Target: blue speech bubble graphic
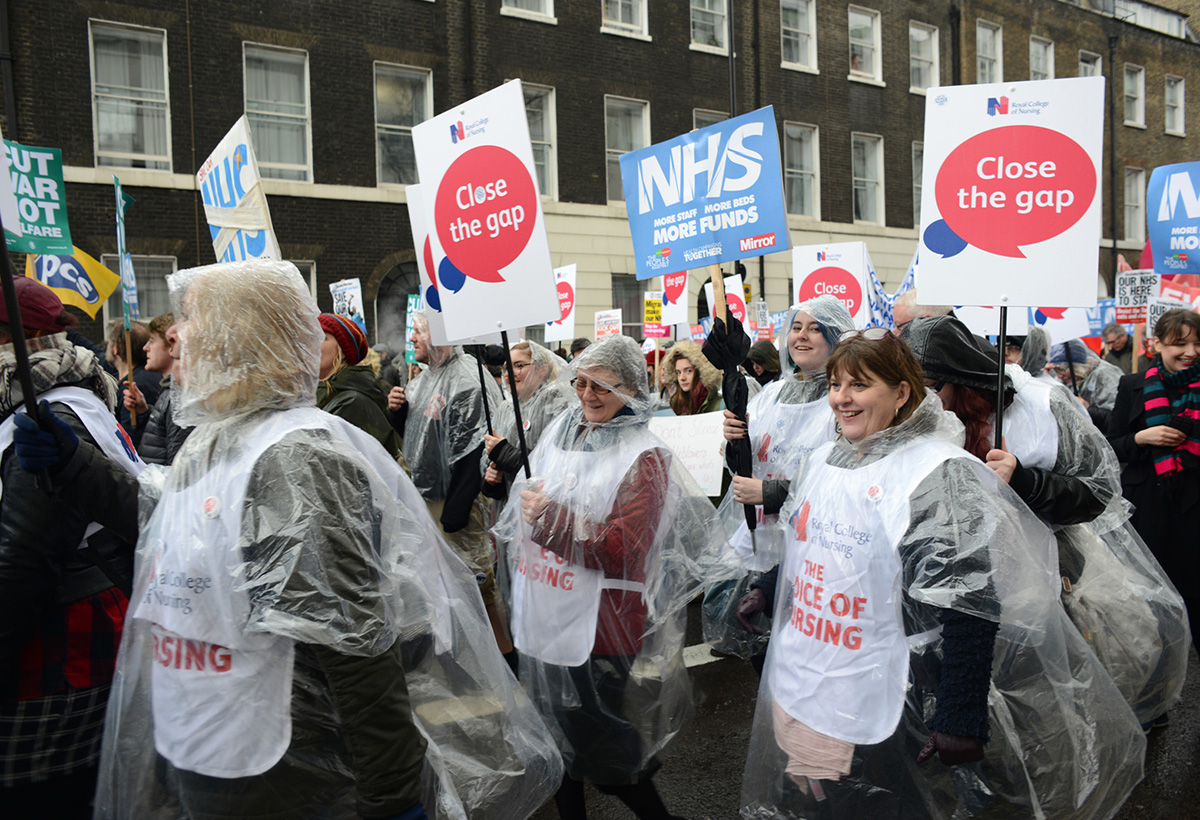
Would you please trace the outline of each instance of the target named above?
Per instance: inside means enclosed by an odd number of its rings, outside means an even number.
[[[427,288],[425,295],[425,301],[426,305],[432,308],[437,312],[441,313],[440,298],[437,288],[432,285]]]
[[[954,232],[944,220],[938,220],[927,227],[923,237],[924,243],[929,249],[945,258],[950,258],[961,252],[967,247],[968,243]]]
[[[461,271],[446,257],[441,262],[438,267],[438,279],[440,284],[451,292],[456,293],[461,290],[465,283],[466,278],[465,274]]]

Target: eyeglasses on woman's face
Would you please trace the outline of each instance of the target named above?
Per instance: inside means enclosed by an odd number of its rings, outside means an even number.
[[[617,383],[610,388],[600,386],[598,383],[583,377],[576,377],[570,380],[570,384],[575,390],[578,395],[583,395],[590,389],[596,396],[603,396],[609,394],[611,390],[621,387],[621,383]]]

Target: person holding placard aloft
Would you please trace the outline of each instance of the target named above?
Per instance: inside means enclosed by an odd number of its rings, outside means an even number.
[[[719,650],[760,661],[766,643],[767,621],[765,587],[773,587],[776,575],[770,571],[759,580],[759,575],[778,564],[783,539],[771,525],[786,497],[789,482],[805,455],[836,436],[834,419],[827,400],[828,388],[824,368],[839,335],[854,326],[845,304],[833,296],[823,295],[804,302],[790,313],[776,353],[784,376],[766,386],[747,406],[748,426],[725,410],[724,436],[728,441],[749,435],[754,459],[753,478],[736,480],[717,510],[723,527],[718,537],[743,559],[751,573],[739,582],[708,591],[705,598],[703,624],[705,640],[713,642]],[[745,503],[761,504],[760,525],[752,541],[742,510]]]
[[[775,624],[756,707],[741,799],[743,818],[938,818],[964,816],[1090,820],[1112,817],[1141,777],[1145,739],[1136,719],[1056,601],[1057,578],[1053,536],[988,467],[962,449],[963,425],[925,388],[920,366],[905,344],[881,327],[847,333],[828,360],[829,403],[842,431],[837,439],[814,450],[798,469],[781,516],[785,545],[774,605]]]
[[[1196,528],[1200,518],[1200,314],[1178,308],[1165,312],[1155,325],[1154,338],[1158,355],[1147,371],[1121,377],[1108,431],[1108,440],[1124,465],[1121,480],[1124,497],[1134,504],[1133,523],[1184,598],[1190,615],[1200,611],[1200,561],[1196,548]]]

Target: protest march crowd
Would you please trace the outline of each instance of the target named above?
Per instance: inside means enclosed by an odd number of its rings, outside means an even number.
[[[183,270],[168,277],[174,310],[139,328],[132,362],[116,335],[99,349],[71,329],[75,321],[50,288],[18,276],[19,318],[39,407],[37,420],[24,413],[11,305],[0,306],[2,681],[0,704],[0,807],[9,818],[526,818],[551,799],[564,819],[586,818],[585,783],[616,797],[638,818],[672,819],[653,778],[691,714],[691,687],[682,654],[688,604],[700,598],[704,637],[718,652],[751,661],[761,680],[748,749],[729,750],[744,765],[741,818],[1111,818],[1142,778],[1146,736],[1179,700],[1192,641],[1188,612],[1200,603],[1195,527],[1200,518],[1200,313],[1171,309],[1156,322],[1144,362],[1119,325],[1104,328],[1105,361],[1078,340],[1053,345],[1041,328],[993,343],[972,333],[948,308],[919,305],[915,291],[896,301],[892,327],[857,328],[843,302],[826,294],[795,305],[774,333],[722,367],[710,346],[677,341],[659,358],[620,334],[555,352],[528,340],[498,358],[433,343],[425,313],[413,319],[414,367],[381,358],[351,317],[322,313],[292,264],[255,259]],[[720,413],[730,462],[723,498],[710,498],[649,425],[655,415]],[[724,408],[732,384],[750,396],[745,414]],[[714,336],[744,337],[733,316],[714,321]],[[749,444],[749,468],[734,476],[732,452]]]

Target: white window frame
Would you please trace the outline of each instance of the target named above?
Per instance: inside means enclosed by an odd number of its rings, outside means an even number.
[[[849,69],[847,79],[852,81],[884,86],[882,69],[881,14],[878,10],[856,5],[849,5],[847,16],[848,52],[847,56]],[[856,72],[852,67],[854,42],[850,37],[850,13],[856,13],[872,18],[871,32],[873,41],[870,46],[873,50],[874,58],[871,72],[861,71]]]
[[[1077,76],[1081,77],[1092,76],[1102,76],[1103,73],[1102,68],[1101,55],[1085,50],[1079,50],[1079,64]],[[1085,73],[1085,66],[1094,66],[1094,73]]]
[[[921,200],[923,193],[923,141],[913,141],[911,156],[912,160],[913,214],[913,224],[915,229],[919,229],[921,224]],[[918,157],[920,157],[920,173],[918,173]]]
[[[813,169],[811,173],[813,196],[813,214],[805,214],[787,211],[787,215],[805,219],[821,220],[820,159],[820,131],[817,125],[808,123],[784,121],[783,161],[785,209],[788,203],[787,190],[789,176],[802,176],[810,172],[799,170],[794,170],[789,166],[788,149],[789,142],[787,131],[789,127],[804,129],[812,133]]]
[[[547,189],[540,192],[543,199],[558,200],[557,149],[556,99],[556,87],[539,84],[522,82],[523,90],[536,90],[544,92],[546,101],[545,117],[548,139],[537,141],[541,144],[545,144],[548,148],[546,161],[547,167]],[[535,143],[531,131],[531,144]]]
[[[429,120],[433,115],[433,83],[432,70],[422,67],[374,60],[372,68],[373,113],[375,125],[375,134],[377,186],[388,187],[407,187],[404,183],[383,182],[382,177],[382,168],[380,160],[379,141],[380,131],[386,131],[392,133],[407,133],[411,139],[412,127],[380,123],[378,108],[378,76],[379,69],[391,70],[424,76],[425,84],[425,111],[421,121]]]
[[[1141,244],[1145,242],[1146,234],[1146,174],[1145,169],[1126,166],[1124,172],[1124,179],[1123,196],[1125,221],[1124,228],[1125,240]],[[1137,181],[1136,187],[1137,201],[1130,202],[1129,194],[1129,184],[1131,177]]]
[[[1003,68],[1003,27],[999,25],[983,19],[977,19],[976,24],[976,83],[995,82],[1003,82],[1004,73]],[[995,48],[995,56],[986,58],[981,55],[979,49],[979,37],[982,30],[988,30],[994,34]],[[995,72],[995,78],[984,79],[980,70],[983,59],[988,59],[994,64]]]
[[[1041,79],[1055,79],[1055,46],[1054,41],[1047,38],[1031,34],[1029,48],[1030,70],[1030,80]],[[1034,60],[1035,50],[1039,47],[1044,48],[1047,58],[1047,64],[1046,69],[1048,73],[1046,77],[1034,77]]]
[[[720,55],[728,55],[728,26],[729,0],[689,0],[689,49]],[[720,17],[720,23],[713,29],[721,32],[722,45],[714,45],[696,42],[694,38],[694,14],[698,11]],[[709,4],[720,3],[723,10],[719,12],[707,7]],[[705,3],[705,8],[696,8],[697,3]]]
[[[314,183],[313,162],[312,129],[311,66],[308,50],[281,47],[271,44],[249,41],[243,41],[242,77],[243,81],[243,110],[247,117],[248,121],[252,120],[248,97],[248,75],[246,62],[249,50],[281,54],[302,55],[304,63],[304,79],[305,113],[303,117],[275,112],[260,112],[272,116],[300,120],[304,121],[306,141],[306,155],[307,163],[303,164],[279,163],[264,161],[261,151],[255,148],[256,158],[260,171],[276,168],[303,171],[306,177],[301,180],[282,179],[280,181]],[[264,179],[280,179],[262,174]],[[254,129],[251,121],[251,135],[253,140]]]
[[[144,170],[171,173],[173,169],[172,133],[170,93],[170,79],[167,32],[164,28],[138,26],[90,17],[88,21],[89,69],[91,87],[94,166],[101,166],[101,157],[119,160],[150,162],[166,162],[166,168],[139,168]],[[161,156],[148,154],[118,154],[114,152],[102,153],[100,147],[99,113],[97,107],[98,94],[96,85],[94,34],[96,27],[112,30],[125,30],[133,32],[152,32],[161,35],[164,76],[164,97],[166,129],[166,154]],[[124,99],[154,104],[156,101],[110,95],[114,98]],[[125,168],[138,168],[133,165],[106,164],[102,167]]]
[[[600,30],[603,33],[618,35],[646,41],[652,41],[648,29],[648,0],[600,0],[602,24]],[[629,23],[609,17],[607,13],[608,2],[618,2],[628,6],[634,10],[634,16],[640,19],[640,23]]]
[[[293,259],[288,261],[292,262],[309,283],[310,292],[315,302],[317,298],[317,266],[315,260],[307,259]]]
[[[882,135],[859,132],[852,132],[851,160],[852,168],[852,218],[855,223],[866,224],[886,225],[884,179],[885,175],[884,156],[884,140]],[[874,142],[875,146],[876,160],[879,176],[877,181],[862,177],[863,181],[877,182],[877,189],[875,206],[878,218],[877,220],[863,220],[854,216],[854,189],[857,185],[860,178],[854,175],[853,161],[854,143],[858,140],[866,140]]]
[[[1184,77],[1178,75],[1166,74],[1164,80],[1164,128],[1166,134],[1174,136],[1186,136],[1186,121],[1185,117],[1186,107],[1186,82]],[[1173,107],[1178,107],[1178,129],[1172,129],[1169,124],[1169,113]],[[1177,82],[1178,92],[1178,101],[1174,104],[1170,101],[1169,92],[1173,81]]]
[[[609,199],[611,192],[607,191],[608,179],[608,167],[611,160],[616,159],[619,167],[619,157],[628,151],[609,148],[610,144],[608,132],[608,107],[610,102],[628,105],[640,106],[643,113],[642,122],[643,142],[645,147],[650,145],[650,105],[649,101],[613,95],[605,95],[604,99],[605,111],[605,143],[606,147],[605,156],[606,200],[611,203],[619,203],[624,205],[625,201],[623,194],[619,199]]]
[[[1124,125],[1130,127],[1145,128],[1145,76],[1146,72],[1143,66],[1125,62],[1123,73],[1123,104]],[[1137,94],[1132,96],[1135,109],[1135,118],[1131,120],[1128,116],[1129,103],[1131,99],[1128,89],[1128,81],[1131,71],[1137,78]]]
[[[557,19],[554,13],[554,0],[540,0],[544,10],[531,10],[508,4],[516,0],[501,0],[500,9],[500,14],[504,16],[510,16],[551,25],[557,25]]]
[[[693,108],[693,130],[712,125],[730,119],[727,112],[708,109]],[[702,124],[700,123],[701,115],[709,115],[705,118],[711,121]]]
[[[915,94],[924,95],[927,88],[940,86],[940,30],[937,26],[910,19],[909,24],[910,85],[909,92]],[[918,59],[914,56],[912,48],[913,39],[912,35],[913,29],[923,30],[931,35],[930,40],[932,47],[932,51],[930,71],[930,83],[925,86],[916,86],[912,84],[912,70],[914,62]]]
[[[807,4],[807,20],[808,32],[803,32],[799,29],[786,28],[783,24],[783,4],[788,0],[784,0],[780,3],[781,43],[781,68],[818,74],[817,55],[817,41],[816,0],[801,0]],[[798,62],[787,61],[784,56],[785,52],[783,44],[785,35],[789,31],[807,35],[807,48],[802,61]]]
[[[121,297],[120,286],[103,302],[101,313],[104,331],[107,337],[108,328],[113,321],[122,318],[120,310],[113,316],[109,308],[109,301],[115,298],[119,306]],[[170,262],[172,272],[178,272],[178,258],[170,255],[142,254],[130,254],[134,267],[135,275],[140,262],[149,260]],[[99,263],[114,273],[120,274],[120,264],[118,255],[114,252],[100,255]],[[147,323],[155,316],[147,316],[143,314],[136,321]],[[141,307],[139,303],[139,313]]]

